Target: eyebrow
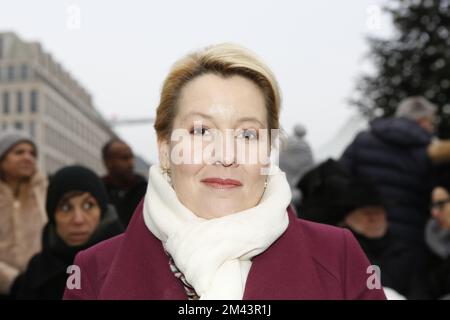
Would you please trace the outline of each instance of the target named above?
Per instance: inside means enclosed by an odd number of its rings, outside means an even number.
[[[88,193],[84,194],[86,195],[82,195],[81,199],[86,200],[95,198],[92,194]]]
[[[77,191],[74,191],[76,192],[71,194],[70,192],[59,201],[59,206],[65,205],[66,204],[70,204],[71,200],[75,197],[81,197],[81,201],[85,201],[91,199],[95,199],[89,192],[77,193]]]
[[[184,115],[183,120],[185,120],[190,117],[195,116],[199,116],[207,119],[213,122],[214,122],[214,118],[211,116],[210,115],[199,112],[190,112],[192,113],[188,113],[185,117]],[[264,129],[265,126],[261,121],[254,117],[245,117],[237,119],[237,122],[241,123],[242,122],[255,122],[259,123]]]

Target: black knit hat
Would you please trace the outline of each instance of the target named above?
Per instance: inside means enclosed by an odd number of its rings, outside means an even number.
[[[64,195],[74,191],[89,192],[96,200],[101,210],[101,216],[103,216],[106,212],[108,204],[108,198],[106,190],[101,180],[94,172],[87,168],[75,165],[63,168],[56,172],[54,176],[50,180],[47,195],[46,209],[49,220],[49,223],[54,224],[54,217],[56,212],[57,206]]]
[[[450,192],[450,164],[443,164],[436,167],[433,173],[433,185],[435,186],[439,186],[444,188],[448,191]]]
[[[305,219],[328,224],[336,225],[345,218],[345,216],[355,209],[368,206],[384,206],[381,197],[375,186],[368,180],[355,178],[348,174],[340,165],[336,160],[329,159],[307,173],[303,177],[298,184],[298,188],[302,191],[302,198],[298,216]]]

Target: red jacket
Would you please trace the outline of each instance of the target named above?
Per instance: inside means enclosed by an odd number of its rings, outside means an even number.
[[[263,253],[253,259],[252,265],[249,273],[243,298],[247,300],[287,299],[291,300],[304,299],[385,299],[382,289],[368,289],[366,282],[370,275],[366,272],[369,262],[351,233],[347,230],[297,219],[292,209],[288,207],[289,225],[285,233]],[[163,249],[162,243],[147,229],[143,219],[143,206],[142,201],[137,208],[126,232],[78,254],[74,264],[80,267],[81,289],[66,289],[63,299],[179,299],[188,299],[181,281],[175,277],[169,267],[169,260]]]

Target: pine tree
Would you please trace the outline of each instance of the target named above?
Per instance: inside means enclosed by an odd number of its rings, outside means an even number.
[[[450,0],[391,0],[384,9],[391,15],[395,30],[395,34],[392,39],[382,39],[373,37],[368,39],[371,49],[369,56],[374,64],[376,73],[363,75],[359,80],[356,90],[356,97],[350,101],[365,115],[369,117],[380,116],[388,117],[393,115],[399,103],[403,98],[414,95],[421,95],[439,106],[440,123],[438,133],[443,138],[450,138]]]

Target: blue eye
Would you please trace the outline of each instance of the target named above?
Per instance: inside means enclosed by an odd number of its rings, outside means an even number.
[[[256,140],[258,139],[258,135],[256,130],[252,129],[243,129],[237,136],[237,138],[243,138],[247,140]]]
[[[190,130],[190,134],[203,136],[208,135],[210,134],[209,129],[205,127],[201,126],[196,126]]]

